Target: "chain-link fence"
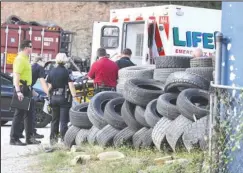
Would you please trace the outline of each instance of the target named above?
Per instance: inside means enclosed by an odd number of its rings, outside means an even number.
[[[210,172],[217,173],[243,173],[243,153],[241,147],[242,147],[243,135],[243,90],[239,88],[227,87],[226,86],[212,85],[210,100],[210,118],[209,126],[211,126],[209,133],[209,162]]]

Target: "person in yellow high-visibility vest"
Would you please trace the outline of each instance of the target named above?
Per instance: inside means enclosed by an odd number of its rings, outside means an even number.
[[[13,66],[13,76],[14,94],[16,94],[19,100],[22,101],[24,97],[32,97],[32,91],[31,87],[32,81],[32,74],[31,65],[29,59],[29,55],[31,54],[32,50],[32,42],[29,40],[23,40],[21,43],[20,47],[21,51],[18,54],[14,61]],[[20,109],[16,109],[14,115],[11,128],[10,139],[10,145],[18,145],[23,146],[27,144],[37,144],[41,143],[33,138],[32,137],[32,119],[31,110],[27,111]],[[24,123],[26,135],[26,143],[21,142],[19,139],[20,128],[21,122],[24,117]]]

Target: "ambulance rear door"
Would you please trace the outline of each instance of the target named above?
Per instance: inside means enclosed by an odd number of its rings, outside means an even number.
[[[94,22],[93,29],[92,48],[91,60],[91,64],[93,64],[97,59],[97,55],[96,53],[98,48],[105,48],[110,58],[115,61],[116,59],[115,57],[119,54],[121,53],[122,48],[123,28],[123,23],[100,22],[99,22]]]

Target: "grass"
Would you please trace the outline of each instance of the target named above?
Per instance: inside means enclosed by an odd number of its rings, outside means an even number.
[[[157,158],[169,155],[169,154],[159,152],[159,151],[151,149],[145,149],[137,150],[130,148],[126,147],[118,148],[112,148],[112,147],[104,149],[97,146],[85,145],[81,147],[82,152],[68,152],[65,150],[58,150],[52,153],[46,153],[42,152],[38,154],[39,163],[33,167],[33,170],[38,167],[38,169],[42,168],[42,173],[106,173],[136,173],[141,170],[147,170],[147,173],[196,173],[203,172],[200,170],[202,161],[202,152],[196,151],[189,154],[188,152],[170,153],[174,156],[180,158],[184,158],[189,160],[189,164],[181,164],[177,163],[173,164],[156,166],[154,159]],[[71,166],[70,162],[76,155],[85,154],[91,155],[92,158],[96,158],[98,154],[105,151],[119,151],[123,153],[126,157],[121,160],[107,161],[100,161],[97,159],[92,159],[88,163],[84,164],[78,164],[74,166]]]

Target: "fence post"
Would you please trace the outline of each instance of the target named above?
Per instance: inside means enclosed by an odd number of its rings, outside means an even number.
[[[242,49],[243,41],[243,23],[241,19],[240,21],[240,16],[243,16],[243,2],[233,2],[227,1],[229,2],[222,2],[222,32],[225,37],[229,39],[226,50],[223,52],[227,58],[225,58],[225,70],[223,70],[222,78],[225,78],[223,85],[242,87],[243,85],[243,47]],[[240,149],[232,152],[231,149],[228,154],[233,159],[227,166],[228,172],[234,173],[243,172],[243,166],[242,162],[243,158],[243,145],[241,140]],[[230,122],[232,127],[236,127],[241,122]],[[237,113],[239,116],[240,114],[238,111]]]

